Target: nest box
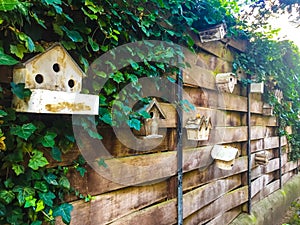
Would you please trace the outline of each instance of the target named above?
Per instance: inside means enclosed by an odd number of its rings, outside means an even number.
[[[250,92],[253,93],[264,93],[264,82],[259,82],[261,83],[251,83],[250,86]]]
[[[220,40],[224,38],[227,32],[227,29],[226,24],[222,23],[210,28],[203,30],[199,32],[200,41],[203,43],[207,42],[216,41]]]
[[[274,107],[271,105],[267,103],[264,103],[263,106],[263,115],[266,116],[273,116]]]
[[[219,91],[223,92],[232,93],[236,84],[237,84],[237,78],[235,74],[233,73],[219,73],[221,74],[217,74],[216,79],[216,84]]]
[[[265,151],[261,153],[256,153],[255,156],[255,163],[259,165],[265,165],[267,164],[269,160],[268,159],[268,153],[269,152]]]
[[[20,99],[15,95],[13,99],[13,107],[19,112],[42,113],[80,114],[98,115],[99,97],[96,95],[80,94],[82,87],[82,80],[85,75],[84,73],[64,48],[58,42],[44,52],[15,67],[13,71],[13,80],[15,84],[24,83],[26,88],[30,89],[32,93],[29,100]]]
[[[150,118],[145,119],[143,122],[144,127],[145,131],[145,137],[143,138],[160,138],[163,136],[158,133],[160,125],[161,120],[165,120],[166,118],[166,116],[164,112],[160,106],[158,100],[157,102],[156,98],[153,98],[150,103],[140,110],[141,111],[145,111],[150,114]]]
[[[200,115],[195,118],[191,118],[187,120],[185,127],[187,131],[187,138],[190,140],[194,140],[201,141],[208,140],[209,138],[210,131],[212,127],[212,125],[210,117],[203,116],[201,117]]]
[[[223,170],[231,170],[234,164],[235,160],[235,159],[238,155],[238,149],[230,146],[220,145],[215,145],[212,150],[211,152],[211,156],[216,162],[217,167]]]

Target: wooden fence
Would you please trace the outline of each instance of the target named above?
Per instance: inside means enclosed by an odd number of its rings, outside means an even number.
[[[184,90],[192,104],[196,106],[197,113],[211,117],[212,127],[209,141],[191,141],[187,139],[185,129],[183,135],[183,212],[184,224],[220,224],[224,225],[228,224],[240,213],[247,210],[248,193],[247,176],[247,122],[246,118],[247,106],[246,88],[238,82],[233,93],[221,93],[216,89],[215,74],[232,72],[232,63],[235,52],[245,50],[245,44],[231,41],[227,42],[216,41],[211,43],[202,44],[198,40],[199,51],[196,57],[187,55],[186,59],[193,66],[184,70],[183,76]],[[69,175],[72,185],[82,193],[94,196],[93,200],[89,202],[80,201],[74,196],[68,196],[66,200],[74,205],[71,225],[88,225],[101,224],[122,225],[126,224],[161,225],[177,224],[177,192],[176,111],[173,105],[166,103],[159,104],[166,114],[166,120],[162,127],[166,129],[165,137],[158,147],[146,153],[132,150],[119,141],[110,128],[103,128],[99,131],[104,137],[104,144],[114,158],[104,160],[107,167],[102,170],[109,175],[104,177],[87,165],[87,172],[83,178],[76,172],[71,170]],[[251,94],[251,157],[252,161],[251,170],[251,195],[253,204],[280,188],[280,183],[283,184],[291,178],[297,169],[298,162],[288,161],[289,146],[285,137],[281,138],[282,152],[281,158],[279,154],[279,142],[277,120],[274,116],[263,116],[263,103],[261,94]],[[215,162],[211,157],[211,150],[215,144],[228,145],[237,148],[239,153],[231,170],[223,170],[218,168]],[[65,154],[60,165],[69,165],[80,153],[78,149],[73,149]],[[260,166],[255,163],[255,153],[268,152],[268,163]],[[115,182],[108,178],[112,171],[118,171],[120,176],[128,183]],[[137,167],[136,171],[128,171],[121,166],[125,164]],[[183,118],[184,124],[190,114],[184,112]],[[115,157],[122,163],[118,164],[114,163]],[[51,166],[59,165],[52,161]],[[56,224],[63,224],[59,219]],[[47,157],[51,161],[51,156]]]

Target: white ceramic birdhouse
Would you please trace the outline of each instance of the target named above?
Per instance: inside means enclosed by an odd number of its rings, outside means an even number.
[[[266,116],[273,116],[274,107],[271,105],[267,103],[264,103],[263,106],[263,115]]]
[[[256,153],[255,156],[255,163],[259,165],[265,165],[267,164],[269,160],[268,159],[268,152],[266,151],[264,151],[260,153]]]
[[[203,43],[207,42],[216,41],[220,40],[224,38],[227,32],[226,24],[222,23],[222,24],[217,25],[213,27],[203,30],[199,32],[200,41]]]
[[[187,131],[187,138],[190,140],[204,141],[209,139],[209,136],[212,125],[210,117],[203,116],[197,115],[196,118],[191,118],[187,120],[185,127]]]
[[[216,164],[218,167],[219,168],[223,170],[231,170],[234,164],[235,160],[235,159],[238,155],[238,149],[230,146],[220,145],[215,145],[212,150],[211,152],[211,156],[214,160],[215,159]]]
[[[237,84],[237,78],[235,74],[233,73],[219,73],[221,74],[217,74],[216,79],[216,84],[219,91],[223,92],[232,93],[236,84]]]
[[[80,94],[82,87],[82,80],[85,75],[84,73],[64,48],[58,42],[44,52],[15,67],[13,73],[13,80],[15,84],[24,83],[26,88],[30,89],[32,93],[29,100],[20,99],[15,95],[13,99],[13,108],[20,112],[41,113],[81,114],[85,114],[94,115],[98,114],[99,97],[96,95]]]
[[[165,120],[166,118],[166,116],[159,104],[159,103],[154,97],[151,102],[143,108],[141,110],[145,111],[150,114],[150,118],[145,119],[144,121],[145,137],[143,138],[160,138],[164,136],[160,135],[159,134],[159,129],[161,120]]]

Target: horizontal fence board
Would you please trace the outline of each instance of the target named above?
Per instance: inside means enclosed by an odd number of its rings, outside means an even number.
[[[250,119],[251,117],[251,126],[269,126],[276,127],[278,126],[277,119],[275,116],[265,116],[258,114],[256,114],[252,113]],[[247,114],[245,113],[243,114],[242,115],[242,125],[247,125]]]
[[[241,207],[237,207],[233,209],[228,211],[223,214],[218,216],[207,223],[204,225],[227,225],[240,214],[242,210]]]
[[[270,182],[272,183],[267,184],[267,186],[262,189],[259,193],[252,198],[252,204],[254,204],[259,201],[266,197],[274,192],[279,189],[280,185],[280,182],[278,178],[277,180]]]
[[[255,195],[267,186],[267,184],[271,182],[274,178],[275,177],[274,174],[270,173],[272,174],[266,174],[259,177],[253,181],[251,183],[251,197],[255,196]]]
[[[72,216],[72,220],[71,225],[83,224],[87,225],[100,224],[106,224],[126,215],[138,210],[146,206],[154,203],[166,198],[167,194],[167,182],[162,182],[157,184],[145,186],[137,187],[130,187],[116,191],[96,196],[90,203],[86,203],[83,201],[72,202],[74,208],[71,214]],[[88,211],[86,216],[82,217],[78,217],[81,213],[83,208]],[[90,223],[86,223],[87,220]]]
[[[215,163],[211,165],[206,169],[200,170],[196,172],[197,178],[198,180],[199,178],[200,182],[205,183],[211,182],[218,179],[231,176],[235,174],[239,174],[246,171],[247,169],[247,158],[245,155],[244,157],[240,157],[236,159],[234,164],[232,168],[232,170],[225,170],[219,169]]]
[[[278,148],[279,146],[279,137],[277,136],[273,137],[268,137],[264,139],[264,147],[265,149],[269,149]],[[287,140],[285,136],[284,136],[282,137],[281,138],[281,146],[283,146],[287,145]]]
[[[156,180],[168,178],[175,175],[177,171],[177,155],[176,151],[172,151],[168,152],[164,152],[133,156],[108,159],[104,160],[108,168],[100,167],[96,161],[93,165],[97,172],[103,176],[107,179],[119,184],[124,185],[135,185],[150,182],[156,181]],[[198,147],[200,148],[185,149],[183,152],[183,168],[184,172],[190,171],[196,169],[203,167],[206,167],[211,164],[212,160],[210,153],[213,146]]]
[[[248,188],[249,187],[245,186],[230,192],[228,193],[227,193],[215,201],[208,205],[203,208],[185,219],[184,222],[185,225],[196,224],[203,224],[217,216],[221,215],[227,211],[236,207],[242,204],[247,201],[248,189]]]
[[[282,170],[282,172],[283,174],[291,171],[296,169],[298,166],[298,162],[296,161],[291,161],[287,162],[287,163],[283,165]]]
[[[220,197],[229,191],[241,185],[241,179],[239,175],[235,175],[226,179],[220,179],[213,182],[207,184],[187,193],[183,195],[183,218],[185,218],[193,213],[197,211],[201,208],[207,205],[211,202]]]
[[[285,184],[295,173],[292,171],[285,173],[282,177],[282,184]]]

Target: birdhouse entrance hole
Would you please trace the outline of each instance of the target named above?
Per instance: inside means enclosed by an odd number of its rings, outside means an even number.
[[[75,81],[71,79],[68,81],[68,85],[71,89],[72,88],[75,86]]]
[[[60,71],[60,67],[58,63],[54,63],[56,64],[53,64],[53,69],[55,73],[56,71],[56,73]]]
[[[39,74],[38,73],[35,77],[35,81],[39,84],[43,83],[44,80],[43,75]]]

